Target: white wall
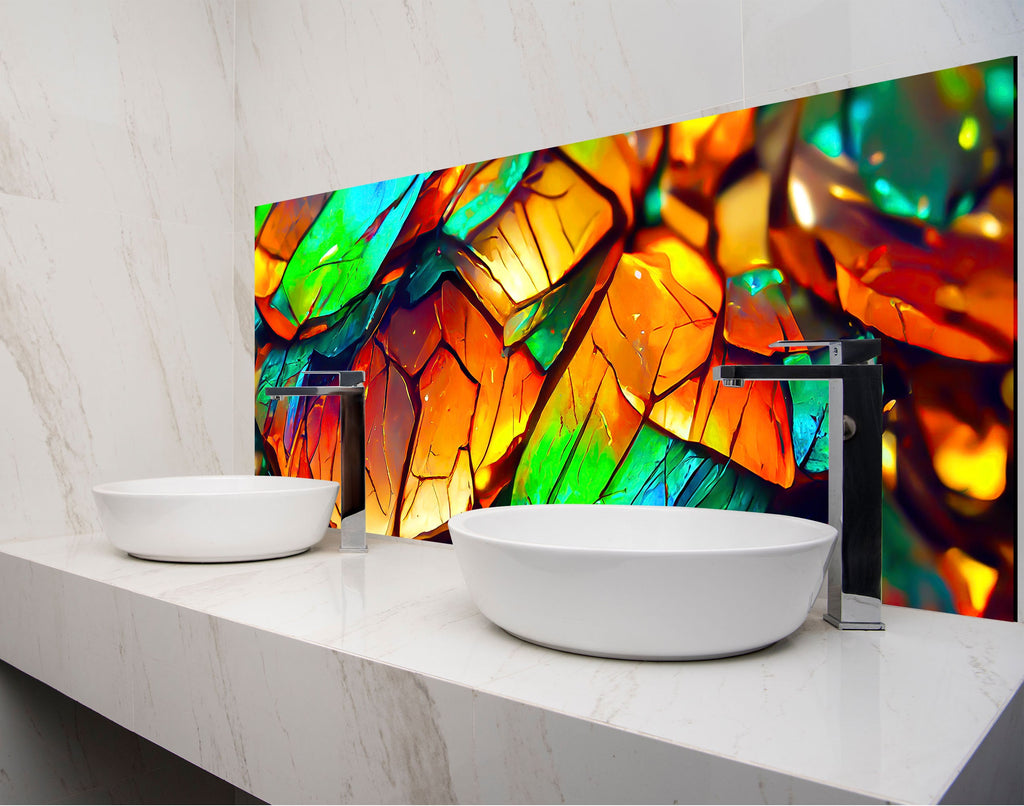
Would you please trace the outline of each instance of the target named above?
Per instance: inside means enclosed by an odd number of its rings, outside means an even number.
[[[1024,7],[1016,0],[574,0],[383,0],[345,3],[322,0],[237,0],[235,195],[235,296],[240,333],[252,334],[252,212],[257,204],[599,136],[979,61],[1024,53]],[[236,422],[235,460],[240,469],[252,460],[252,336],[235,345]],[[1018,563],[1018,590],[1024,590],[1024,559]]]
[[[118,2],[114,0],[6,0],[0,4],[0,380],[3,425],[0,434],[0,540],[91,531],[98,525],[90,487],[103,480],[184,472],[219,472],[230,468],[232,423],[231,348],[234,320],[231,291],[234,7],[232,0],[189,0],[185,2]]]

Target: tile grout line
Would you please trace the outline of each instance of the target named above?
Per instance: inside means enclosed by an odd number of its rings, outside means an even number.
[[[234,286],[234,275],[237,259],[238,223],[235,219],[237,215],[237,186],[236,179],[237,157],[238,106],[237,102],[238,88],[237,53],[237,12],[238,0],[232,0],[232,58],[231,62],[230,99],[232,114],[231,147],[231,237],[230,262],[228,275],[229,297],[233,314],[230,319],[235,320],[238,316],[236,305]],[[229,432],[231,436],[229,454],[225,459],[231,472],[237,472],[238,459],[235,455],[235,430],[233,426],[238,407],[237,368],[234,364],[239,346],[236,321],[228,325],[231,333],[231,403],[229,424]]]

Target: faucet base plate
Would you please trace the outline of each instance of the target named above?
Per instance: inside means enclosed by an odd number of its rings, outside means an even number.
[[[885,624],[881,622],[860,622],[842,621],[828,614],[823,615],[825,621],[837,629],[848,630],[883,631],[886,629]]]

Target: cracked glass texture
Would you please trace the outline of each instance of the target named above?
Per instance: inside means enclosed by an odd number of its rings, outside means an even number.
[[[477,506],[558,502],[698,506],[776,512],[827,521],[827,384],[759,382],[731,389],[711,380],[711,367],[723,363],[807,363],[825,360],[816,353],[781,354],[768,347],[775,339],[881,339],[886,391],[883,444],[884,598],[886,602],[1012,620],[1015,616],[1016,469],[1015,390],[1015,64],[1004,59],[263,205],[255,215],[256,472],[337,478],[337,401],[296,398],[269,400],[265,388],[295,383],[301,371],[359,369],[366,373],[366,513],[369,532],[445,541],[450,516]]]

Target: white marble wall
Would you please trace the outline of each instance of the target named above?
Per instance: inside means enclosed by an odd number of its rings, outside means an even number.
[[[0,540],[90,531],[98,524],[90,490],[96,482],[149,475],[223,471],[231,465],[232,404],[231,353],[235,310],[231,294],[234,4],[229,0],[137,3],[114,0],[6,0],[0,4],[0,380],[4,428],[0,428]]]
[[[235,192],[235,295],[239,333],[252,334],[252,210],[256,204],[683,119],[1024,52],[1024,7],[1015,0],[662,0],[494,0],[382,0],[344,3],[321,0],[237,0]],[[252,451],[252,339],[236,341],[236,466],[245,468]],[[1020,587],[1024,590],[1024,563],[1020,563]]]

